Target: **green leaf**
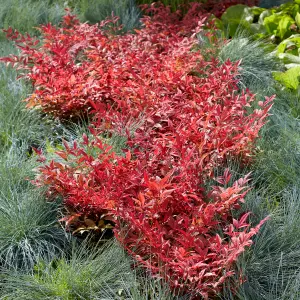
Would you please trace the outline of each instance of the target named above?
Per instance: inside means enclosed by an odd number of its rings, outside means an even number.
[[[266,9],[264,8],[253,6],[255,7],[250,7],[249,9],[252,14],[256,17],[260,16],[262,13],[266,11]]]
[[[299,9],[299,5],[296,3],[285,3],[279,6],[278,11],[283,12],[281,13],[287,14],[294,18],[295,18],[297,13],[298,13]]]
[[[265,30],[263,26],[263,25],[256,23],[254,23],[250,25],[250,29],[253,34],[263,34],[263,33]]]
[[[279,44],[277,48],[277,54],[284,53],[286,49],[287,45],[288,44],[283,42]]]
[[[295,67],[299,67],[300,65],[297,63],[288,63],[290,64],[285,64],[286,69],[290,69]]]
[[[298,27],[299,29],[300,27],[300,15],[298,11],[295,18],[296,23]]]
[[[264,25],[266,29],[269,34],[274,34],[277,29],[282,16],[278,14],[272,14],[274,15],[266,16],[263,21],[263,25]]]
[[[291,54],[296,55],[298,54],[298,50],[300,47],[300,35],[298,34],[290,36],[288,39],[283,40],[278,46],[276,50],[277,54],[284,53],[286,52]]]
[[[271,14],[270,10],[266,10],[262,12],[259,17],[258,23],[263,25],[264,23],[264,19],[269,16],[271,16]]]
[[[278,36],[282,39],[286,38],[292,34],[291,28],[290,28],[292,24],[295,24],[295,22],[293,18],[287,15],[284,15],[280,20],[278,26]]]
[[[249,8],[245,5],[243,5],[239,4],[239,5],[232,6],[228,8],[227,9],[223,14],[221,18],[224,24],[225,29],[227,29],[230,36],[234,36],[238,28],[247,29],[249,29],[250,25],[253,21],[254,17],[254,15]]]
[[[263,23],[266,29],[269,34],[276,35],[282,39],[289,37],[292,33],[290,26],[295,23],[294,19],[290,16],[286,14],[277,13],[267,17],[266,16]]]
[[[298,89],[299,85],[300,70],[300,66],[299,66],[292,68],[284,72],[273,72],[273,75],[274,79],[278,81],[282,84],[289,89],[296,90]]]
[[[300,57],[298,56],[286,53],[280,53],[278,56],[283,62],[284,63],[286,64],[293,63],[299,64],[300,67]]]

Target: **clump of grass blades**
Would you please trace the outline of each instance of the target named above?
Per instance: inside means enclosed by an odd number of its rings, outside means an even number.
[[[229,59],[232,62],[240,61],[240,76],[239,84],[242,89],[248,88],[253,92],[263,91],[263,95],[274,93],[274,81],[272,75],[272,71],[281,69],[281,65],[274,56],[266,51],[266,45],[263,41],[250,39],[252,38],[243,32],[238,34],[229,41],[224,44],[221,48],[218,57],[222,63]]]
[[[290,186],[299,185],[300,172],[298,167],[300,163],[300,149],[299,120],[295,118],[282,108],[279,102],[278,107],[277,107],[276,103],[271,112],[272,114],[269,119],[269,123],[265,125],[261,132],[261,138],[257,144],[259,151],[256,156],[254,168],[254,175],[256,178],[257,184],[265,186],[271,193],[277,193]],[[278,99],[277,102],[283,101],[283,99]]]
[[[0,224],[1,228],[0,237],[0,265],[4,268],[10,269],[12,268],[25,271],[30,270],[39,259],[49,260],[61,253],[66,246],[67,240],[64,230],[57,225],[57,205],[54,203],[48,203],[34,190],[28,190],[21,193],[11,188],[9,197],[0,193]]]
[[[34,271],[30,274],[21,275],[13,272],[8,272],[4,274],[4,280],[0,285],[3,289],[2,293],[7,300],[12,299],[62,299],[66,300],[79,299],[121,299],[124,285],[130,290],[134,284],[135,280],[131,268],[131,260],[127,257],[125,253],[113,240],[105,244],[101,247],[95,246],[90,246],[88,242],[84,242],[80,245],[74,242],[71,252],[60,259],[56,259],[50,263],[41,261],[35,266]]]
[[[33,186],[32,185],[29,180],[33,178],[33,174],[32,170],[37,166],[36,157],[27,158],[26,151],[28,145],[17,145],[13,144],[9,149],[5,149],[2,151],[0,151],[0,178],[1,194],[8,198],[11,194],[12,187],[16,192],[21,193],[26,190]]]
[[[21,101],[26,98],[30,90],[24,81],[16,79],[17,74],[12,68],[6,68],[4,64],[0,64],[0,148],[10,148],[14,144],[27,144],[28,146],[41,144],[41,142],[47,136],[51,137],[51,133],[53,132],[53,126],[50,121],[50,119],[33,110],[29,110],[25,108],[25,103]],[[16,53],[16,50],[12,44],[8,42],[1,42],[0,56]]]
[[[61,227],[57,225],[58,209],[58,203],[46,203],[42,190],[38,191],[28,180],[33,177],[33,168],[37,166],[36,157],[28,158],[26,154],[27,145],[21,144],[16,145],[13,143],[10,148],[2,149],[0,157],[0,229],[0,266],[10,269],[13,268],[24,271],[30,270],[40,258],[51,259],[62,252],[68,243],[68,238],[65,232]]]
[[[138,300],[143,299],[154,300],[158,299],[163,300],[186,300],[191,298],[187,296],[177,296],[172,293],[166,284],[160,280],[151,278],[138,268],[132,269],[134,262],[129,258],[121,247],[113,240],[107,242],[100,247],[97,245],[91,245],[89,238],[80,244],[74,241],[71,251],[59,259],[56,259],[50,262],[40,261],[35,265],[34,269],[31,273],[23,274],[17,273],[13,270],[3,272],[0,287],[2,290],[2,298],[7,300],[14,299],[30,300],[33,299],[59,299],[63,300],[88,299],[102,299],[113,300],[117,299],[122,300],[127,299]]]
[[[141,276],[135,279],[137,283],[135,287],[129,290],[125,285],[124,288],[124,293],[128,295],[127,299],[136,300],[144,299],[151,300],[158,300],[156,299],[165,300],[188,300],[192,298],[188,295],[180,296],[170,290],[167,284],[158,279],[154,279],[147,276]]]
[[[291,116],[295,118],[299,118],[300,116],[300,108],[299,93],[297,93],[290,91],[285,88],[278,86],[275,92],[277,101],[276,102],[278,107],[280,103],[280,110],[288,112]]]
[[[282,192],[281,201],[271,215],[271,219],[264,225],[257,236],[254,241],[254,245],[242,255],[238,262],[238,269],[242,271],[245,277],[246,281],[240,288],[235,296],[227,289],[224,294],[224,299],[233,299],[254,300],[258,299],[265,300],[277,299],[275,300],[299,299],[300,277],[300,267],[299,263],[300,259],[300,233],[298,229],[300,224],[300,197],[299,190],[296,186]],[[268,199],[269,195],[262,190],[257,190],[249,194],[246,201],[247,205],[246,209],[254,212],[252,219],[259,219],[268,214],[267,203],[274,200]]]
[[[140,9],[136,5],[134,0],[83,0],[69,3],[74,7],[74,10],[79,16],[82,21],[87,21],[90,23],[96,23],[101,21],[113,15],[119,17],[118,25],[123,25],[123,31],[126,32],[134,29],[140,27],[140,20],[141,13]]]
[[[23,33],[27,33],[35,35],[39,35],[39,31],[35,28],[42,24],[50,23],[55,24],[59,24],[65,14],[65,8],[70,7],[75,14],[77,14],[82,22],[87,21],[91,23],[96,23],[101,21],[112,15],[112,13],[120,18],[119,24],[123,24],[124,31],[130,30],[139,26],[140,10],[136,5],[134,0],[81,0],[77,1],[51,0],[2,0],[0,8],[0,28],[6,28],[11,27]],[[4,34],[0,33],[0,38],[4,39]]]
[[[26,33],[36,34],[39,32],[33,27],[35,27],[41,24],[50,23],[55,24],[59,23],[62,17],[65,13],[64,8],[63,1],[57,1],[53,2],[49,0],[44,1],[24,0],[2,0],[0,8],[0,28],[4,28],[11,27],[18,30],[23,33],[28,32]],[[2,33],[2,39],[4,36]]]

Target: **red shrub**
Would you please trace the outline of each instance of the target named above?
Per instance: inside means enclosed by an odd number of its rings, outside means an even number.
[[[233,275],[233,268],[236,260],[246,247],[251,245],[251,237],[258,231],[261,224],[252,229],[246,221],[248,213],[235,221],[232,216],[232,211],[238,207],[247,191],[246,188],[247,178],[237,181],[230,187],[215,187],[207,196],[203,187],[205,180],[203,173],[205,168],[211,169],[214,164],[204,161],[207,154],[204,148],[201,152],[196,144],[185,139],[186,133],[177,128],[178,134],[172,132],[164,134],[166,139],[153,138],[153,150],[150,144],[142,148],[144,152],[134,151],[133,158],[128,151],[125,157],[118,157],[96,137],[91,141],[86,140],[82,146],[66,146],[66,150],[58,153],[64,159],[63,163],[53,162],[41,168],[38,183],[49,186],[49,192],[63,196],[68,209],[73,212],[69,219],[70,223],[74,217],[84,215],[89,218],[104,215],[104,220],[113,220],[115,224],[115,235],[128,251],[154,275],[162,277],[174,288],[184,292],[190,292],[207,298],[220,290],[225,279]],[[217,178],[220,183],[227,186],[230,176],[227,172],[223,178]]]
[[[69,14],[65,17],[61,29],[51,25],[41,26],[42,40],[39,41],[27,35],[23,36],[12,29],[7,30],[7,36],[14,41],[21,51],[20,56],[12,56],[0,59],[25,71],[22,75],[32,82],[35,92],[27,99],[28,107],[39,107],[45,112],[64,118],[77,115],[91,108],[91,103],[105,103],[113,104],[124,98],[122,94],[132,79],[136,80],[136,77],[142,77],[155,67],[159,68],[162,61],[169,55],[169,51],[177,44],[185,45],[183,51],[192,44],[186,37],[199,30],[198,22],[203,20],[203,16],[193,8],[182,21],[177,13],[171,14],[167,8],[153,6],[148,9],[149,13],[156,13],[153,17],[146,16],[142,18],[142,29],[136,30],[136,34],[128,34],[121,36],[113,34],[119,29],[115,26],[116,18],[111,21],[107,20],[95,25],[79,24],[77,19]],[[111,27],[111,30],[107,30],[107,26]]]
[[[203,23],[195,5],[186,18],[180,19],[177,14],[170,14],[167,9],[152,7],[153,17],[143,17],[144,27],[135,34],[116,36],[100,27],[110,23],[105,22],[99,27],[80,24],[71,16],[65,18],[64,27],[58,29],[49,25],[42,28],[45,39],[39,51],[28,36],[16,42],[24,43],[21,56],[3,59],[17,64],[28,71],[27,75],[34,83],[35,95],[28,100],[29,106],[40,105],[44,111],[63,117],[74,115],[84,109],[92,109],[95,116],[93,131],[94,137],[91,141],[84,135],[82,145],[65,145],[65,150],[58,152],[61,160],[53,161],[41,167],[36,183],[47,186],[51,196],[61,195],[70,214],[69,222],[81,216],[113,220],[115,235],[125,248],[155,276],[163,277],[175,289],[207,298],[220,291],[223,281],[234,274],[234,264],[237,258],[251,242],[251,237],[256,234],[263,221],[256,227],[250,229],[246,213],[238,220],[233,219],[232,211],[238,207],[247,191],[247,177],[227,187],[230,177],[228,173],[217,179],[221,185],[209,191],[204,188],[208,177],[212,177],[214,169],[220,166],[228,155],[235,155],[247,160],[251,156],[254,142],[269,113],[271,98],[260,104],[261,108],[247,113],[255,97],[249,93],[238,95],[236,86],[237,66],[227,62],[221,66],[217,61],[205,62],[200,51],[195,51],[196,35]],[[104,132],[108,135],[116,132],[127,137],[129,149],[124,157],[117,155],[97,136]],[[141,119],[141,124],[133,130],[131,124]]]
[[[261,224],[253,229],[246,223],[247,215],[241,217],[238,221],[233,219],[232,211],[238,207],[246,192],[247,178],[239,180],[230,187],[215,187],[210,193],[203,188],[207,177],[212,175],[213,169],[219,166],[227,155],[240,155],[246,159],[251,153],[254,141],[268,113],[271,99],[261,104],[263,109],[248,114],[245,108],[251,104],[254,97],[248,94],[237,96],[235,83],[236,67],[228,63],[219,67],[212,65],[210,69],[202,71],[202,78],[189,75],[177,77],[174,70],[170,74],[155,72],[156,84],[145,88],[145,100],[153,94],[152,105],[144,106],[144,122],[131,136],[126,129],[126,121],[138,115],[131,99],[125,102],[127,109],[117,111],[99,109],[99,121],[97,125],[99,131],[116,131],[128,133],[128,144],[132,152],[127,152],[126,157],[119,157],[109,151],[96,136],[91,142],[86,139],[82,146],[66,147],[65,151],[57,153],[66,161],[63,163],[53,162],[41,168],[41,174],[37,182],[49,186],[51,193],[63,195],[67,207],[70,211],[92,217],[104,215],[114,219],[116,236],[126,249],[154,275],[164,277],[173,288],[177,288],[184,292],[192,292],[205,298],[219,291],[225,279],[232,276],[234,263],[245,247],[251,245],[251,238],[258,230]],[[225,178],[217,178],[221,184],[227,185],[230,177],[227,173]]]

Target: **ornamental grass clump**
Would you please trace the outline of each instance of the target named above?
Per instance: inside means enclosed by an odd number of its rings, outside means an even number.
[[[28,180],[33,174],[32,169],[38,165],[35,159],[26,159],[25,150],[18,146],[14,145],[8,150],[1,151],[0,166],[0,224],[1,228],[0,237],[0,268],[5,269],[12,269],[24,272],[31,270],[37,261],[41,259],[50,260],[61,255],[63,250],[67,248],[69,241],[69,236],[59,224],[56,219],[59,213],[58,203],[54,202],[52,203],[46,202],[42,192],[33,187]]]
[[[69,250],[64,253],[61,257],[53,258],[51,261],[40,259],[35,265],[32,272],[22,274],[11,271],[3,272],[0,285],[2,292],[3,299],[20,299],[24,300],[35,299],[62,299],[66,300],[85,299],[130,299],[124,296],[129,296],[130,291],[138,288],[135,276],[131,269],[131,260],[121,247],[113,241],[105,244],[100,247],[91,246],[90,242],[85,241],[82,244],[74,242]],[[125,286],[128,290],[125,294]]]

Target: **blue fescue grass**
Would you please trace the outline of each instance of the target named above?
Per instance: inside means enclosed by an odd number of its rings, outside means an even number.
[[[123,31],[127,32],[139,27],[140,25],[139,19],[141,15],[141,11],[136,4],[134,0],[83,0],[74,2],[74,11],[78,13],[82,21],[87,21],[91,23],[96,23],[114,15],[119,17],[119,24],[123,24]]]
[[[23,100],[28,97],[28,96],[31,91],[24,81],[16,79],[17,75],[14,69],[8,68],[3,64],[0,65],[0,148],[10,147],[13,144],[23,143],[32,144],[39,144],[47,136],[51,135],[53,125],[51,123],[49,118],[43,116],[36,111],[26,109]],[[17,52],[11,42],[2,41],[0,47],[0,56],[8,55]]]
[[[10,26],[18,30],[23,33],[27,32],[32,34],[36,34],[39,32],[34,28],[39,25],[47,23],[58,24],[65,13],[64,8],[63,1],[56,1],[56,3],[52,3],[52,1],[47,0],[43,1],[25,0],[2,0],[0,7],[0,28],[6,28]],[[4,33],[0,37],[4,38]]]
[[[25,274],[18,273],[13,270],[7,271],[2,274],[2,283],[0,283],[0,288],[2,288],[2,298],[7,300],[14,299],[30,300],[33,299],[54,299],[69,300],[82,299],[89,300],[104,299],[109,300],[117,299],[122,300],[127,299],[138,300],[145,299],[154,300],[189,299],[185,297],[178,297],[173,295],[165,284],[158,280],[153,280],[142,274],[144,272],[137,270],[132,270],[134,263],[127,255],[117,242],[113,240],[106,243],[100,247],[96,245],[91,246],[87,240],[80,244],[74,242],[71,251],[60,258],[56,259],[51,262],[39,261],[35,266],[32,272]]]
[[[87,242],[80,245],[74,243],[70,253],[66,254],[62,258],[54,260],[50,263],[41,260],[30,274],[26,274],[20,275],[20,273],[8,272],[4,275],[4,280],[2,286],[4,291],[5,299],[69,299],[103,299],[112,298],[122,292],[123,281],[134,283],[130,266],[130,261],[123,250],[113,242],[100,247],[90,247]]]
[[[18,146],[1,153],[0,164],[0,229],[0,266],[7,269],[31,270],[40,258],[48,259],[52,259],[63,252],[68,243],[68,236],[58,223],[58,203],[46,203],[43,193],[32,186],[28,180],[32,175],[32,170],[37,164],[34,159],[24,159],[24,151]]]
[[[298,115],[300,102],[297,96],[287,91],[281,89],[279,85],[272,77],[272,71],[282,68],[274,56],[266,51],[265,42],[261,41],[255,41],[241,33],[230,41],[223,45],[219,53],[219,59],[223,62],[228,59],[234,62],[240,60],[240,70],[239,85],[242,90],[247,88],[256,95],[257,100],[264,100],[264,96],[271,96],[276,94],[273,107],[268,122],[262,129],[260,133],[261,138],[257,141],[257,149],[254,168],[254,174],[257,182],[279,192],[289,186],[299,183],[300,173],[297,166],[300,164],[300,136],[298,131],[299,125]]]
[[[22,33],[29,33],[35,35],[39,35],[39,31],[35,28],[42,24],[50,23],[55,24],[59,24],[66,13],[65,8],[71,8],[72,12],[76,14],[82,22],[96,23],[114,15],[120,17],[119,24],[123,25],[124,31],[128,31],[140,26],[139,19],[142,13],[133,0],[82,0],[70,1],[58,0],[54,1],[50,0],[2,0],[0,7],[0,27],[5,29],[9,27],[16,29]],[[0,35],[0,39],[5,39],[5,35],[1,31]]]
[[[222,47],[218,57],[223,61],[229,59],[233,61],[241,60],[239,84],[241,88],[249,88],[261,100],[266,96],[277,94],[268,122],[262,129],[260,133],[261,137],[257,143],[256,156],[253,165],[243,171],[237,171],[236,175],[252,170],[252,185],[254,189],[248,194],[243,211],[253,211],[251,221],[255,224],[269,214],[271,219],[261,228],[259,233],[254,239],[254,245],[245,252],[238,260],[237,269],[243,273],[246,281],[236,293],[232,292],[230,284],[226,286],[223,293],[220,297],[227,300],[232,299],[254,300],[259,299],[266,300],[277,299],[275,300],[299,299],[300,253],[300,235],[298,229],[300,225],[300,195],[299,191],[300,183],[300,173],[299,169],[300,157],[299,112],[299,99],[294,95],[284,90],[273,80],[271,72],[281,67],[273,56],[265,51],[265,43],[261,41],[253,41],[248,36],[238,35]]]
[[[277,201],[262,190],[253,191],[247,196],[245,210],[249,210],[253,212],[252,221],[256,222],[267,215],[270,215],[270,220],[266,222],[254,240],[254,245],[243,254],[238,260],[237,269],[241,271],[244,275],[245,283],[238,289],[237,293],[230,292],[230,284],[226,288],[222,298],[227,300],[232,299],[254,300],[257,299],[266,300],[277,299],[275,300],[299,299],[300,249],[300,233],[298,229],[300,224],[300,194],[297,186],[281,192],[281,196],[276,208],[273,208],[271,213],[268,207],[268,203]]]
[[[283,67],[273,54],[269,53],[266,49],[267,45],[264,41],[258,40],[253,40],[250,36],[243,32],[241,32],[233,38],[225,43],[221,48],[218,57],[222,63],[229,59],[230,61],[235,62],[240,61],[240,69],[239,86],[243,89],[249,88],[252,92],[263,91],[264,95],[269,94],[274,92],[274,81],[272,75],[272,71],[279,70]]]

